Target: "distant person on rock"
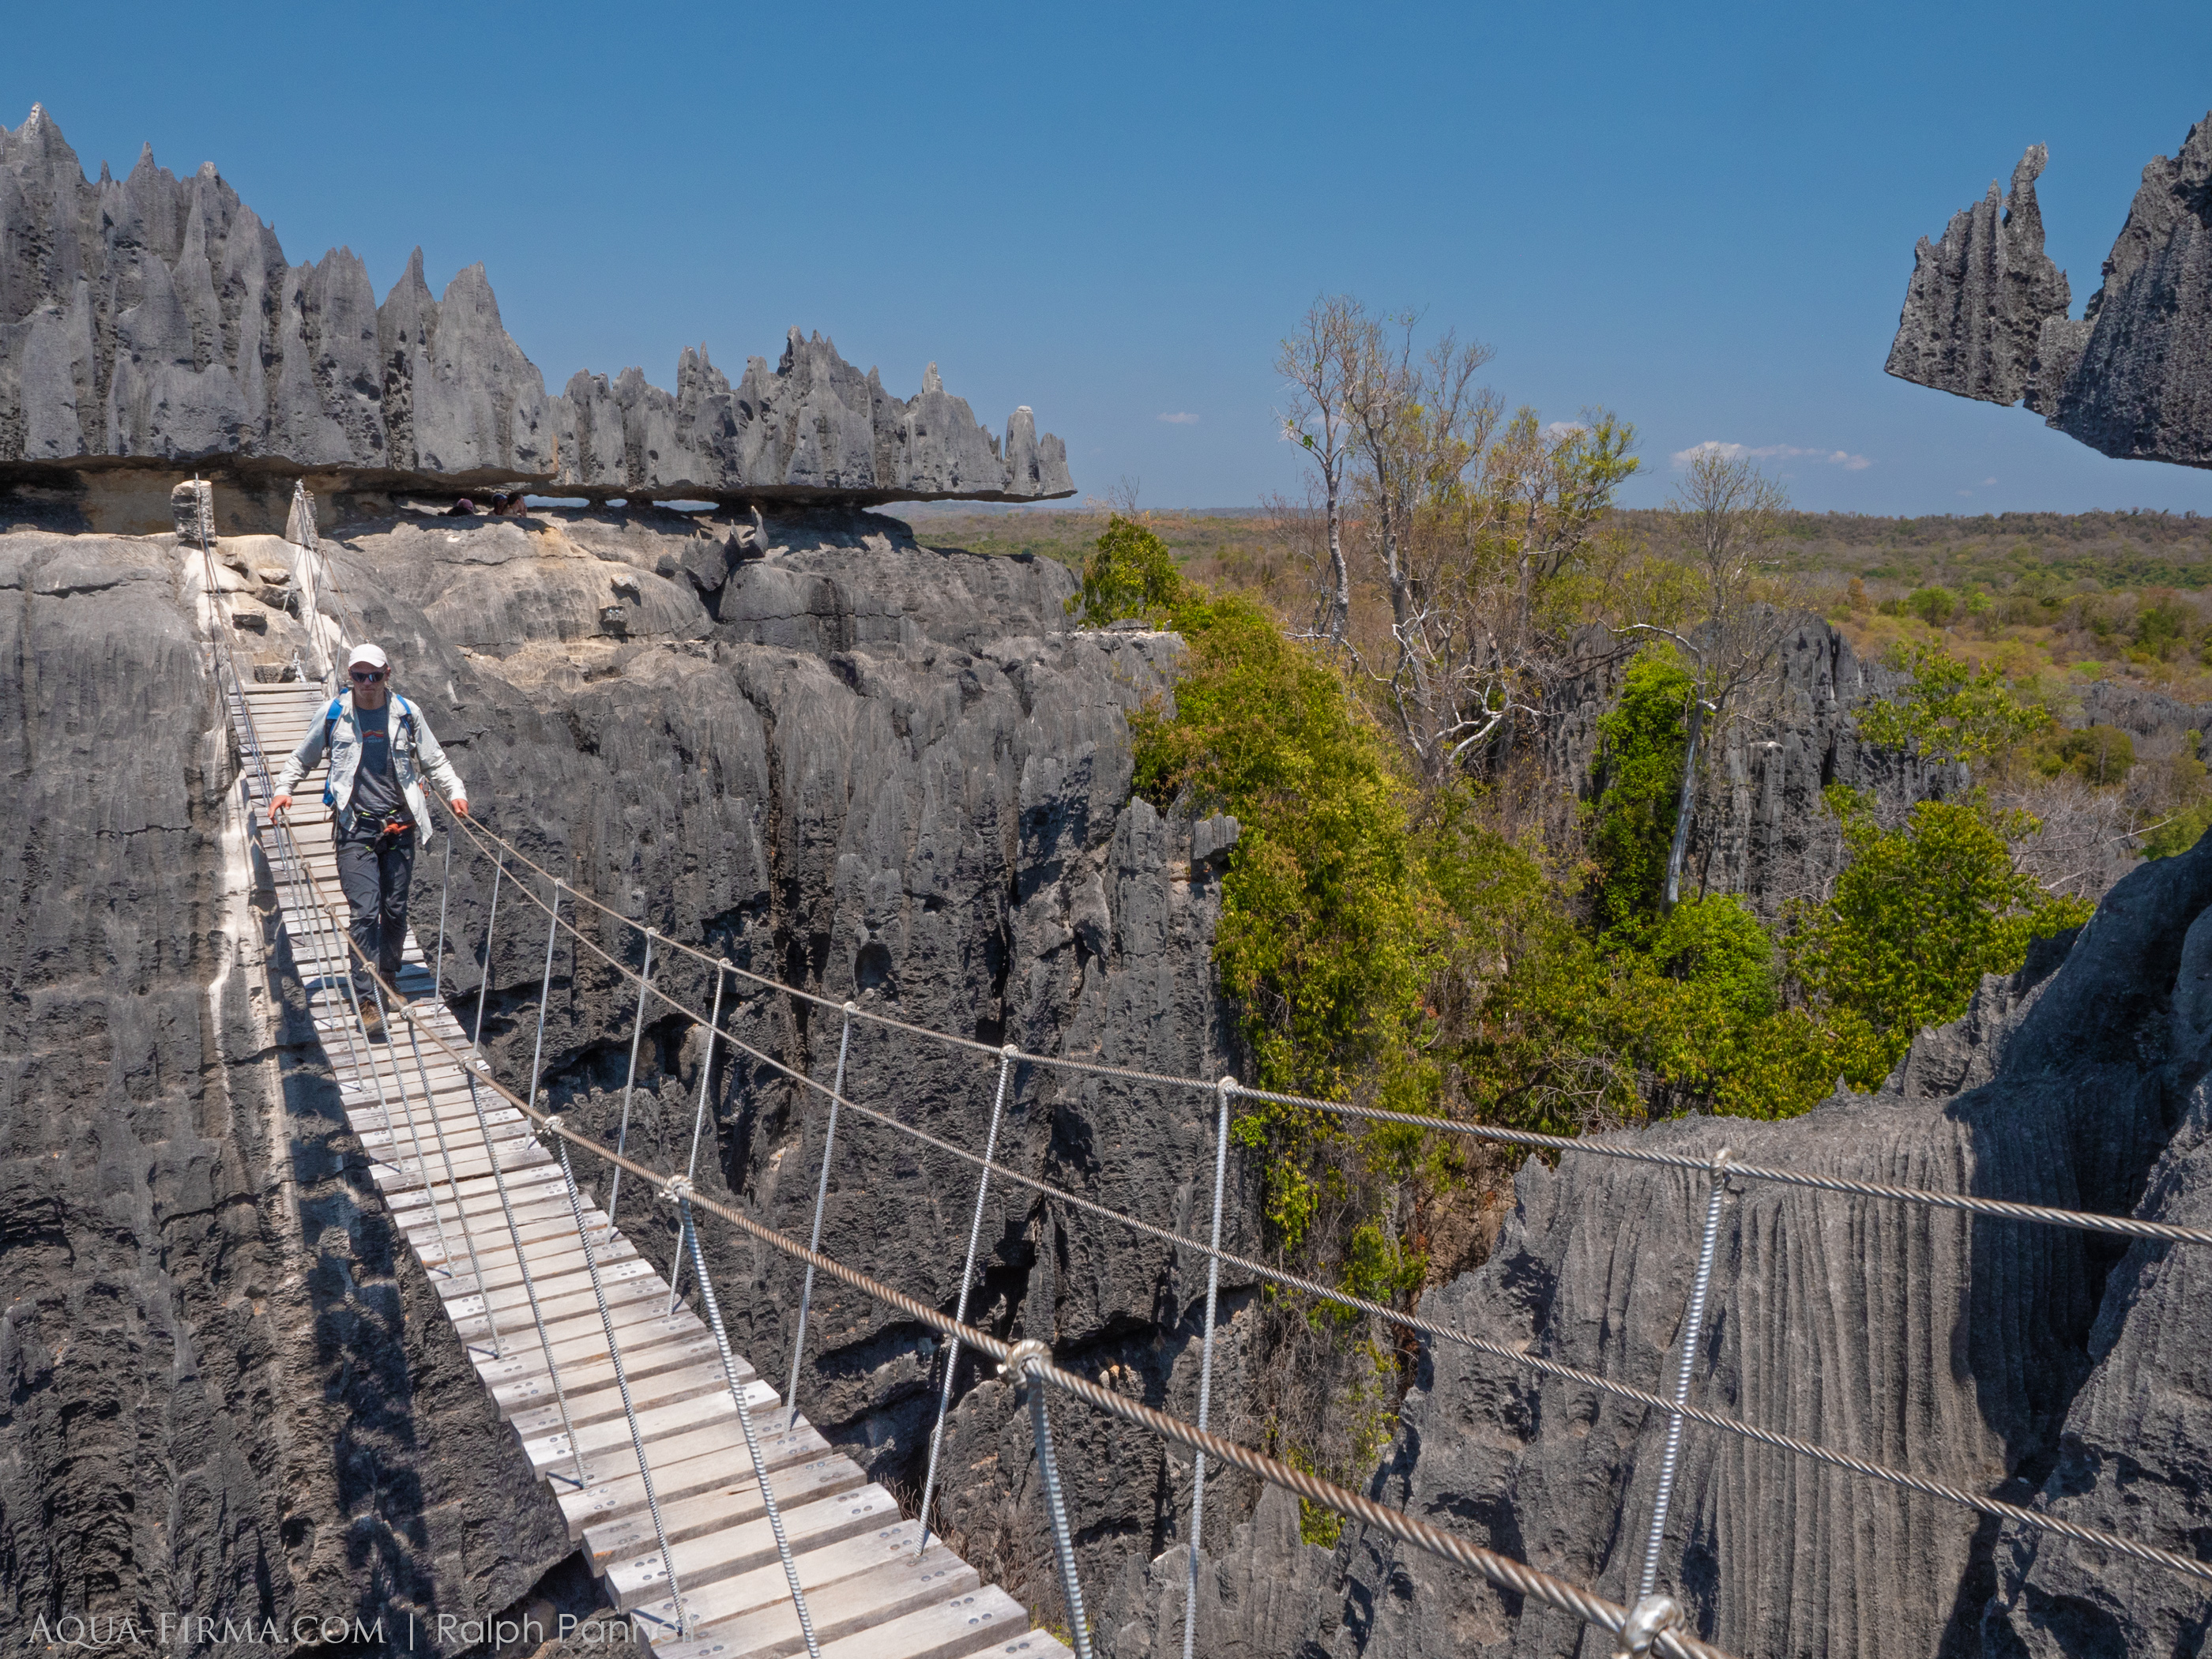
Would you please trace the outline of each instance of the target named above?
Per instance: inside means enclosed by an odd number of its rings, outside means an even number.
[[[458,498],[443,516],[473,516],[477,511],[471,497]]]
[[[397,986],[406,926],[411,877],[418,836],[427,843],[431,833],[422,777],[428,775],[459,817],[469,815],[465,790],[417,706],[391,690],[387,655],[374,643],[354,647],[347,665],[351,690],[337,696],[281,769],[270,804],[272,814],[289,810],[294,788],[328,751],[330,761],[323,800],[333,813],[335,850],[340,884],[351,911],[349,931],[361,957],[374,961],[386,984]],[[377,995],[367,969],[357,963],[352,978],[372,1036],[382,1030]]]

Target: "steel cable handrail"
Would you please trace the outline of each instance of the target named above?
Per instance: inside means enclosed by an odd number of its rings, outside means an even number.
[[[836,1091],[722,1029],[714,1036],[751,1059],[828,1099],[833,1108],[874,1121],[1006,1182],[1155,1240],[1249,1273],[1255,1278],[1516,1365],[1869,1479],[1943,1499],[1965,1508],[2110,1550],[2207,1582],[2212,1582],[2212,1565],[2105,1532],[1753,1425],[1741,1419],[1701,1408],[1412,1313],[1372,1301],[1158,1226],[1005,1165]],[[1735,1176],[1743,1168],[1731,1158],[1723,1164],[1669,1154],[1648,1160],[1707,1174]],[[582,946],[623,975],[640,977],[589,937],[574,935]],[[694,1024],[704,1024],[696,1012],[655,985],[651,993]],[[1238,1094],[1259,1092],[1219,1084]],[[546,908],[526,886],[525,896]]]
[[[1815,1174],[1783,1167],[1732,1161],[1729,1173],[1743,1179],[2092,1231],[2136,1239],[2212,1246],[2212,1230],[1900,1185]],[[1537,1149],[1698,1171],[1710,1168],[1706,1158],[1625,1146],[1594,1138],[1562,1136],[1363,1106],[1239,1085],[1237,1096],[1354,1119]],[[472,818],[454,820],[473,836],[481,836],[586,906],[705,964],[826,1010],[843,1013],[845,1005],[719,958],[626,917],[532,861],[510,842]],[[1017,1063],[1186,1091],[1213,1092],[1216,1082],[1015,1049]],[[854,1006],[853,1018],[998,1060],[1004,1049]],[[635,971],[594,945],[597,954],[635,978]],[[561,923],[581,939],[574,922]],[[479,856],[493,856],[478,845]]]
[[[1480,1573],[1498,1587],[1540,1601],[1613,1635],[1620,1632],[1630,1610],[1605,1598],[1273,1460],[1130,1401],[1042,1360],[1030,1361],[1031,1374],[1099,1409],[1259,1477],[1353,1520],[1377,1527],[1418,1548]],[[1016,1346],[952,1318],[930,1305],[695,1191],[680,1176],[653,1170],[573,1130],[555,1114],[546,1113],[496,1081],[482,1055],[459,1050],[424,1022],[412,1004],[401,1004],[398,1013],[443,1052],[541,1128],[708,1213],[713,1214],[777,1251],[807,1264],[956,1341],[1003,1364]],[[1670,1629],[1657,1635],[1652,1649],[1674,1659],[1730,1659],[1724,1650]],[[375,966],[354,946],[365,970],[382,984]]]

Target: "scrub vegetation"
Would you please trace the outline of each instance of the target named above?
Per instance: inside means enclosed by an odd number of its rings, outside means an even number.
[[[1984,975],[2017,969],[2034,941],[2081,924],[2108,879],[2054,878],[2039,803],[2094,800],[2130,858],[2184,849],[2212,817],[2197,738],[2147,760],[2125,731],[2079,720],[2082,663],[2185,691],[2212,649],[2212,621],[2179,586],[2061,598],[2028,566],[1974,563],[1957,538],[1808,536],[1774,481],[1720,453],[1692,458],[1665,513],[1621,514],[1612,498],[1637,467],[1632,427],[1603,410],[1550,422],[1475,386],[1486,354],[1445,338],[1419,350],[1411,321],[1326,301],[1284,348],[1285,380],[1300,392],[1285,428],[1314,463],[1315,495],[1178,547],[1190,519],[1139,512],[1131,492],[1091,526],[1073,611],[1092,627],[1133,617],[1181,633],[1190,655],[1174,693],[1136,716],[1137,787],[1158,805],[1233,813],[1243,830],[1224,878],[1216,963],[1239,1012],[1251,1084],[1285,1093],[1573,1135],[1690,1110],[1772,1118],[1804,1112],[1838,1087],[1875,1088],[1922,1029],[1958,1017]],[[1784,635],[1824,614],[1899,672],[1899,690],[1858,711],[1864,740],[1948,768],[1954,787],[1886,819],[1872,796],[1832,786],[1821,800],[1840,872],[1762,915],[1740,894],[1710,889],[1685,857],[1702,784],[1738,722],[1762,719]],[[1247,1102],[1232,1130],[1261,1175],[1268,1246],[1285,1262],[1366,1298],[1403,1307],[1487,1252],[1516,1158],[1410,1125],[1369,1126],[1295,1105]],[[1269,1303],[1273,1443],[1285,1456],[1358,1479],[1390,1433],[1406,1355],[1388,1325],[1280,1299]],[[2153,554],[2116,552],[2107,537],[2075,556],[2174,577],[2203,550],[2179,534]],[[1548,722],[1603,687],[1595,737],[1571,763]],[[1848,575],[1820,560],[1841,548],[1861,563]]]

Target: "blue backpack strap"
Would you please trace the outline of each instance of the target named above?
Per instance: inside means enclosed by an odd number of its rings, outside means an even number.
[[[343,695],[332,698],[325,712],[323,737],[325,750],[328,750],[337,721],[341,713],[343,698]]]

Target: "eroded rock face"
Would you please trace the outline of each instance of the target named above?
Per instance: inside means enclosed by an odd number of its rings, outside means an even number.
[[[2032,145],[2014,170],[2009,191],[2002,197],[1994,179],[1982,202],[1954,216],[1939,243],[1920,239],[1900,325],[1885,369],[1894,376],[1966,396],[2006,404],[2018,403],[2027,391],[2045,319],[2063,316],[2071,301],[2067,279],[2044,252],[2044,232],[2033,184],[2048,163],[2047,149]]]
[[[3,536],[10,661],[26,664],[6,729],[38,834],[7,852],[4,1165],[0,1165],[0,1355],[15,1400],[0,1484],[5,1624],[59,1612],[459,1611],[511,1605],[570,1552],[389,1227],[304,1031],[260,960],[261,921],[224,878],[240,853],[221,811],[236,767],[179,588],[174,539]],[[1235,1068],[1209,963],[1220,872],[1185,820],[1129,797],[1128,710],[1165,688],[1181,648],[1172,635],[1071,631],[1060,566],[924,549],[895,520],[817,511],[725,521],[643,511],[537,522],[389,521],[325,537],[346,631],[384,642],[491,823],[575,887],[660,929],[654,981],[694,1010],[712,1006],[714,972],[669,951],[672,939],[820,992],[827,1010],[726,979],[722,1023],[764,1058],[717,1064],[707,1081],[698,1184],[791,1232],[807,1232],[826,1117],[768,1060],[831,1078],[844,1002],[999,1043],[1209,1079]],[[1194,1411],[1204,1267],[1012,1189],[986,1202],[973,1318],[1002,1333],[1047,1335],[1064,1360],[1179,1412]],[[1019,1072],[1009,1078],[1000,1159],[1162,1226],[1205,1224],[1212,1099]],[[823,1240],[840,1257],[951,1309],[975,1196],[974,1170],[848,1114],[840,1124]],[[872,1468],[917,1491],[941,1357],[920,1332],[830,1285],[817,1284],[800,1407]],[[1176,1536],[1188,1477],[1150,1439],[1068,1419],[1061,1449],[1093,1583]],[[617,1134],[635,994],[610,969],[563,944],[555,957],[544,1084],[592,1134]],[[847,1095],[965,1146],[982,1143],[999,1060],[856,1024],[844,1073]],[[1002,1387],[963,1363],[945,1452],[947,1524],[979,1553],[1009,1516],[1036,1536],[1026,1423]],[[659,1006],[648,1017],[627,1145],[659,1168],[688,1161],[702,1081],[696,1028]],[[735,1341],[781,1386],[799,1285],[785,1260],[715,1227],[704,1238]],[[491,950],[486,1040],[509,1079],[529,1074],[546,922],[508,880]],[[452,863],[447,982],[472,1024],[492,872],[460,847]],[[1244,1285],[1225,1279],[1215,1400],[1242,1397]],[[626,1181],[620,1219],[665,1268],[672,1243],[665,1208]],[[415,921],[428,944],[435,927],[442,842],[420,865]],[[1227,1237],[1252,1248],[1249,1194],[1233,1188]],[[1250,1495],[1218,1482],[1214,1513],[1226,1529]],[[592,934],[635,963],[636,940],[598,921]],[[628,613],[623,638],[602,631],[611,595]]]
[[[483,267],[469,266],[434,298],[418,252],[380,306],[361,260],[343,248],[311,264],[289,265],[275,235],[208,164],[181,181],[144,153],[126,179],[89,181],[51,117],[36,106],[20,129],[0,132],[0,483],[58,492],[76,506],[82,527],[150,529],[125,474],[143,466],[203,465],[222,481],[226,529],[277,529],[295,476],[332,498],[533,481],[556,493],[592,496],[872,502],[921,498],[1028,500],[1073,494],[1063,445],[1018,409],[1001,439],[979,426],[966,402],[945,392],[933,363],[916,397],[902,400],[842,360],[828,340],[793,331],[777,367],[755,356],[735,390],[701,349],[683,353],[672,396],[629,368],[614,381],[580,372],[556,396],[505,329]]]
[[[1868,700],[1892,693],[1906,678],[1887,664],[1862,658],[1842,632],[1818,618],[1808,617],[1780,642],[1771,682],[1731,721],[1700,781],[1686,865],[1688,890],[1741,893],[1768,920],[1777,920],[1791,899],[1824,896],[1843,864],[1844,848],[1836,820],[1822,801],[1822,790],[1835,782],[1871,793],[1886,820],[1900,816],[1916,801],[1955,796],[1969,786],[1966,770],[1868,743],[1857,733],[1857,709]],[[1566,684],[1547,726],[1552,775],[1603,784],[1600,720],[1618,702],[1624,663]]]
[[[1711,1310],[1692,1372],[1692,1399],[1760,1425],[2203,1559],[2211,1517],[2205,1252],[2120,1244],[2085,1234],[1731,1180],[1724,1200]],[[1961,1021],[1923,1036],[1877,1095],[1841,1095],[1791,1122],[1678,1119],[1623,1139],[1707,1159],[1725,1145],[1738,1160],[2088,1210],[2203,1222],[2212,1081],[2212,846],[2128,876],[2077,937],[2041,948],[2019,975],[1988,981]],[[1687,1603],[1695,1632],[1738,1653],[2121,1656],[2197,1650],[2207,1630],[2201,1584],[1692,1425],[1658,1580]],[[1662,1419],[1443,1342],[1430,1345],[1371,1495],[1618,1600],[1630,1600],[1656,1484]],[[1710,1187],[1704,1175],[1579,1155],[1522,1169],[1514,1211],[1488,1263],[1424,1300],[1427,1316],[1647,1389],[1666,1386]],[[1343,1587],[1318,1583],[1301,1611],[1271,1610],[1285,1654],[1357,1656],[1565,1655],[1592,1648],[1572,1620],[1502,1598],[1470,1574],[1356,1531],[1339,1551]],[[1206,1582],[1311,1583],[1310,1551],[1260,1528],[1205,1568]],[[1157,1572],[1112,1608],[1120,1655],[1150,1654],[1180,1619],[1179,1578]]]
[[[1994,181],[1982,203],[1954,216],[1939,244],[1922,239],[1887,371],[1897,377],[1962,396],[2003,404],[2024,401],[2055,428],[2110,456],[2212,466],[2212,220],[2208,220],[2208,182],[2212,180],[2212,117],[2191,128],[2175,158],[2156,157],[2149,165],[2083,318],[2070,318],[2069,283],[2047,258],[2033,185],[2048,157],[2044,145],[2029,148],[2002,204]]]
[[[162,1613],[376,1619],[511,1602],[568,1548],[558,1515],[532,1494],[514,1438],[492,1417],[426,1282],[397,1266],[400,1245],[366,1176],[326,1071],[308,1060],[295,976],[269,970],[268,896],[252,887],[231,790],[236,769],[172,539],[25,535],[0,536],[0,641],[9,666],[0,702],[18,832],[0,854],[0,1384],[8,1400],[0,1448],[0,1626],[28,1634],[40,1617],[131,1614],[149,1632]]]

